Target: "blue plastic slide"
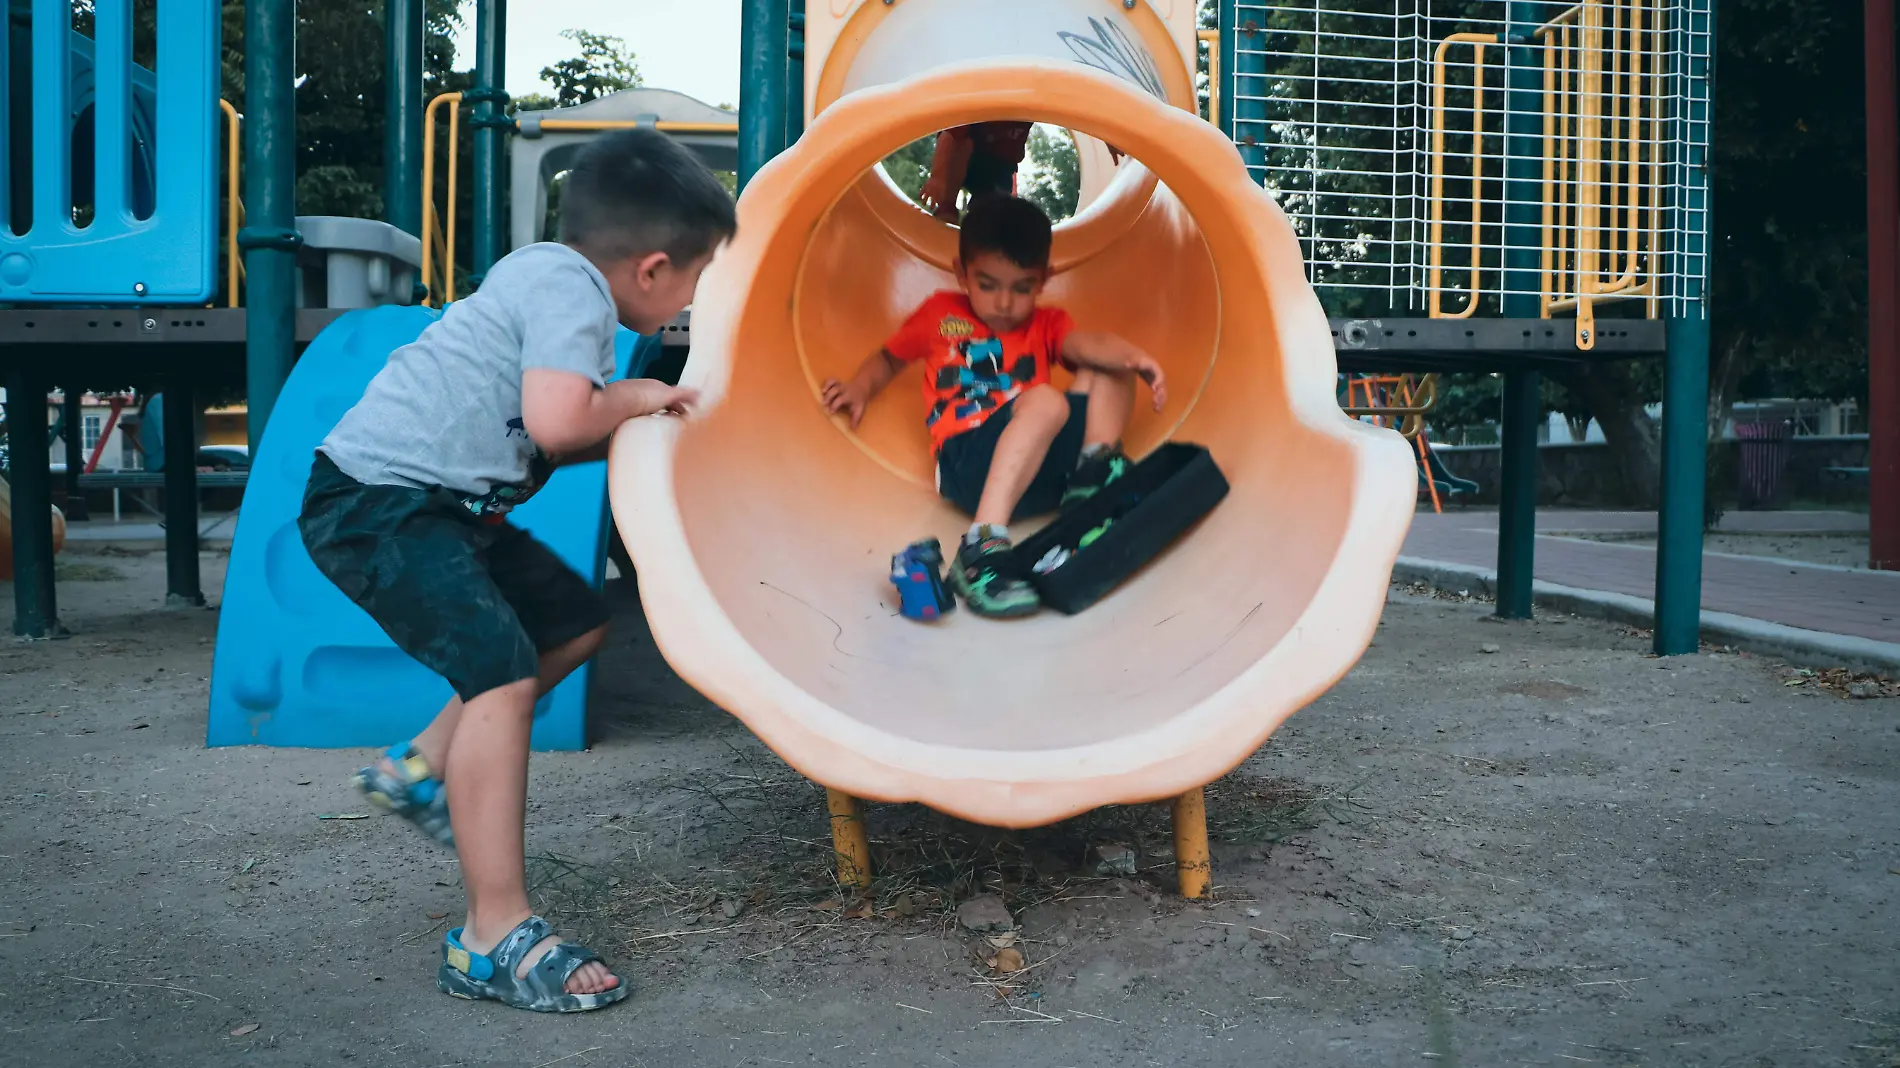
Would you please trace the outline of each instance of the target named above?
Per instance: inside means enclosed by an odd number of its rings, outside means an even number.
[[[379,628],[314,568],[295,524],[315,449],[397,348],[415,339],[440,313],[426,308],[387,307],[347,313],[320,334],[300,359],[280,395],[252,466],[229,562],[213,671],[207,741],[210,746],[253,744],[288,747],[370,747],[391,745],[420,731],[452,694],[446,683],[394,647]],[[536,497],[514,513],[514,519],[597,585],[603,583],[608,522],[605,463],[562,469]],[[538,706],[532,744],[543,751],[585,748],[585,702],[591,667],[582,666]],[[621,331],[616,345],[619,374],[635,376],[660,353],[660,339]]]

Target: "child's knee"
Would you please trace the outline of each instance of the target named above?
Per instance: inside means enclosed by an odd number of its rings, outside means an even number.
[[[608,628],[605,623],[566,643],[562,650],[569,658],[582,662],[592,658],[604,644]]]
[[[1053,423],[1058,426],[1067,420],[1070,411],[1067,397],[1064,392],[1049,384],[1041,384],[1024,391],[1015,400],[1012,421],[1028,418],[1040,423]]]

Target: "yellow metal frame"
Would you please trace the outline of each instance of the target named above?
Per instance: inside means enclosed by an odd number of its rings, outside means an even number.
[[[1352,417],[1372,417],[1382,425],[1389,419],[1402,436],[1411,442],[1424,475],[1423,481],[1435,513],[1442,513],[1443,505],[1428,463],[1429,446],[1423,418],[1434,409],[1437,401],[1438,375],[1428,374],[1416,380],[1410,375],[1351,377],[1347,379],[1346,405],[1341,412]],[[1366,405],[1357,407],[1354,403],[1359,388],[1365,392]],[[1399,402],[1396,406],[1378,402],[1390,396],[1395,391]]]
[[[1185,898],[1193,901],[1205,897],[1210,887],[1211,863],[1206,823],[1204,788],[1196,788],[1171,799],[1171,813],[1179,892]],[[868,837],[859,800],[846,792],[827,788],[827,805],[831,822],[837,880],[839,887],[868,894],[873,884],[873,868]]]
[[[460,118],[463,94],[451,91],[432,98],[425,111],[423,161],[423,238],[421,276],[429,293],[426,303],[439,307],[455,299],[456,240]],[[668,134],[738,134],[736,123],[670,122],[666,121],[545,119],[539,123],[541,130],[557,132],[600,132],[646,126]],[[434,188],[436,132],[441,121],[439,112],[446,109],[448,113],[446,180],[446,208],[438,214],[435,203]]]
[[[1581,0],[1533,32],[1544,51],[1544,134],[1540,268],[1540,316],[1575,312],[1577,348],[1595,347],[1595,307],[1610,301],[1644,298],[1648,317],[1659,315],[1662,181],[1663,0]],[[1467,318],[1475,313],[1481,291],[1485,95],[1484,49],[1500,41],[1495,34],[1459,33],[1439,41],[1434,54],[1430,165],[1427,298],[1432,318]],[[1462,310],[1448,313],[1444,309],[1448,52],[1459,44],[1473,45],[1470,296]]]
[[[243,263],[237,241],[237,234],[243,220],[243,207],[239,194],[241,147],[241,118],[235,108],[229,101],[220,99],[219,104],[225,119],[227,144],[226,163],[227,202],[225,218],[227,263],[226,273],[227,307],[234,308],[240,306],[240,282],[243,276]]]
[[[1484,85],[1484,48],[1498,43],[1497,34],[1458,33],[1447,36],[1434,50],[1432,126],[1428,295],[1429,317],[1460,319],[1474,316],[1481,296]],[[1471,257],[1469,267],[1470,291],[1466,305],[1459,313],[1443,312],[1444,204],[1447,74],[1446,56],[1454,45],[1468,44],[1474,47],[1473,80],[1471,183]]]
[[[1662,18],[1660,0],[1582,0],[1533,32],[1544,48],[1544,197],[1540,264],[1541,316],[1574,311],[1578,349],[1595,347],[1595,305],[1611,300],[1646,299],[1648,317],[1659,312],[1658,261],[1661,237]]]
[[[540,121],[539,128],[546,131],[601,131],[650,127],[660,132],[672,134],[738,134],[737,123],[707,123],[659,121],[648,123],[635,120],[577,120],[547,119]]]
[[[425,303],[438,308],[455,299],[454,279],[460,109],[464,94],[450,91],[434,97],[425,108],[422,187],[423,230],[421,276],[428,293]],[[435,144],[439,110],[445,108],[449,111],[448,156],[446,171],[446,227],[438,219],[434,196]]]
[[[1422,418],[1435,408],[1437,398],[1438,374],[1428,374],[1419,379],[1415,389],[1410,376],[1397,376],[1393,379],[1348,378],[1347,406],[1340,410],[1349,417],[1391,418],[1399,421],[1396,428],[1408,439],[1416,436],[1422,428]],[[1400,390],[1401,404],[1395,405],[1374,404],[1373,388],[1376,384],[1382,388],[1388,384]],[[1353,406],[1355,386],[1363,386],[1366,392],[1366,406]]]
[[[1218,30],[1199,30],[1197,34],[1197,41],[1207,44],[1209,51],[1209,93],[1206,119],[1209,123],[1218,127],[1220,123],[1221,109],[1221,67],[1220,62],[1221,38]]]

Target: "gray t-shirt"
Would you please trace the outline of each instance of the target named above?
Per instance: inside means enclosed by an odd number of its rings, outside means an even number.
[[[577,373],[600,385],[614,374],[617,316],[606,278],[578,252],[558,243],[537,243],[520,248],[493,265],[476,294],[454,303],[412,343],[397,349],[357,402],[319,447],[343,473],[364,484],[421,488],[442,487],[458,493],[477,515],[500,516],[534,493],[552,470],[552,462],[529,438],[522,419],[522,380],[526,370],[540,368]]]

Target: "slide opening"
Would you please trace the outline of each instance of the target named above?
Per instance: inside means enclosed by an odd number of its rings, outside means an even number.
[[[1140,397],[1125,440],[1136,457],[1167,440],[1192,410],[1212,370],[1217,346],[1220,283],[1193,214],[1170,196],[1157,197],[1160,185],[1154,171],[1130,154],[1115,168],[1092,203],[1054,227],[1050,277],[1042,303],[1066,308],[1084,329],[1113,331],[1134,340],[1167,366],[1175,401],[1160,413]],[[830,378],[847,378],[866,355],[875,352],[906,314],[937,289],[955,289],[959,228],[924,211],[899,188],[879,162],[866,170],[842,192],[802,246],[788,237],[785,254],[800,258],[791,284],[795,344],[814,403]],[[891,472],[920,486],[934,485],[934,461],[914,403],[921,390],[920,372],[910,368],[897,381],[856,431],[836,424]],[[976,121],[1038,121],[1032,114],[986,115]],[[1130,301],[1125,278],[1142,275],[1141,299]],[[864,300],[879,290],[884,298],[877,314],[868,314]],[[1081,141],[1113,143],[1085,128],[1072,131]],[[1058,368],[1056,384],[1065,387],[1072,376]]]

